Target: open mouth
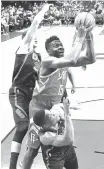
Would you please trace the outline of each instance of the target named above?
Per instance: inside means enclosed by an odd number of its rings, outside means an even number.
[[[64,52],[64,50],[63,51],[62,49],[57,51],[61,54],[65,53]]]
[[[63,51],[59,51],[59,55],[62,56],[64,55],[64,52]]]

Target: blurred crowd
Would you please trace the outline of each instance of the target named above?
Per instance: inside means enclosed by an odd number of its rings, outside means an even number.
[[[98,2],[99,3],[89,1],[89,3],[85,1],[67,1],[69,0],[63,1],[58,0],[56,1],[51,1],[51,4],[50,9],[46,14],[45,12],[44,18],[41,24],[41,25],[45,26],[43,25],[69,25],[74,23],[74,20],[76,16],[79,12],[85,11],[90,12],[94,15],[97,24],[104,24],[104,1]],[[40,11],[42,7],[46,2],[44,1],[17,1],[2,1],[1,6],[1,33],[3,34],[7,34],[10,32],[17,30],[21,30],[21,29],[29,27],[32,21],[36,14]]]

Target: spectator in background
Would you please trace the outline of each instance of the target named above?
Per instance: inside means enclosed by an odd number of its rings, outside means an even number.
[[[18,18],[20,21],[20,29],[23,29],[24,23],[24,16],[22,10],[19,14],[19,18]]]
[[[1,18],[1,23],[4,29],[4,34],[8,34],[9,32],[9,26],[7,18],[3,15]]]
[[[94,15],[97,24],[103,24],[104,22],[104,11],[103,13],[104,6],[104,2],[102,1],[95,4],[95,6],[94,7],[94,3],[83,1],[84,2],[66,1],[68,2],[57,0],[56,2],[52,1],[53,4],[50,7],[49,12],[45,14],[44,22],[43,20],[41,24],[42,25],[50,25],[54,24],[55,25],[59,25],[60,23],[64,25],[68,25],[72,23],[74,23],[74,19],[76,15],[80,12],[84,11],[89,10],[89,7],[91,7],[90,12]],[[33,19],[41,9],[42,7],[46,2],[47,1],[41,1],[40,3],[34,2],[29,2],[27,1],[26,3],[27,5],[22,7],[23,3],[20,2],[16,3],[12,3],[13,5],[2,6],[4,2],[2,2],[1,12],[2,14],[1,18],[2,20],[1,24],[2,32],[7,33],[8,31],[8,24],[9,26],[9,30],[11,31],[15,30],[16,29],[22,29],[26,27],[29,27]],[[6,2],[8,2],[7,4],[10,2],[8,1]],[[15,18],[15,22],[14,24],[14,20]],[[19,8],[18,6],[19,4]],[[14,28],[15,26],[15,29]]]
[[[15,25],[16,29],[21,29],[19,27],[20,23],[18,11],[17,14],[15,16]]]
[[[9,19],[9,32],[11,32],[15,30],[15,18],[13,14],[11,12]]]

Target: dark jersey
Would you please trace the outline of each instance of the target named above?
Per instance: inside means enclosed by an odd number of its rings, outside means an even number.
[[[33,51],[27,54],[17,54],[16,52],[16,56],[14,68],[12,79],[12,86],[15,86],[21,88],[23,90],[25,90],[26,87],[26,91],[28,87],[34,88],[35,84],[36,79],[37,81],[38,75],[38,71],[40,63],[40,56],[38,57],[39,54],[34,53],[33,55]]]

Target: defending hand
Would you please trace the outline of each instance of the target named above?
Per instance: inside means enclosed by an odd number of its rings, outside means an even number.
[[[44,12],[45,11],[48,11],[50,6],[50,4],[46,3],[43,7]]]
[[[65,115],[70,115],[70,113],[69,109],[70,103],[68,98],[63,98],[63,104]]]

